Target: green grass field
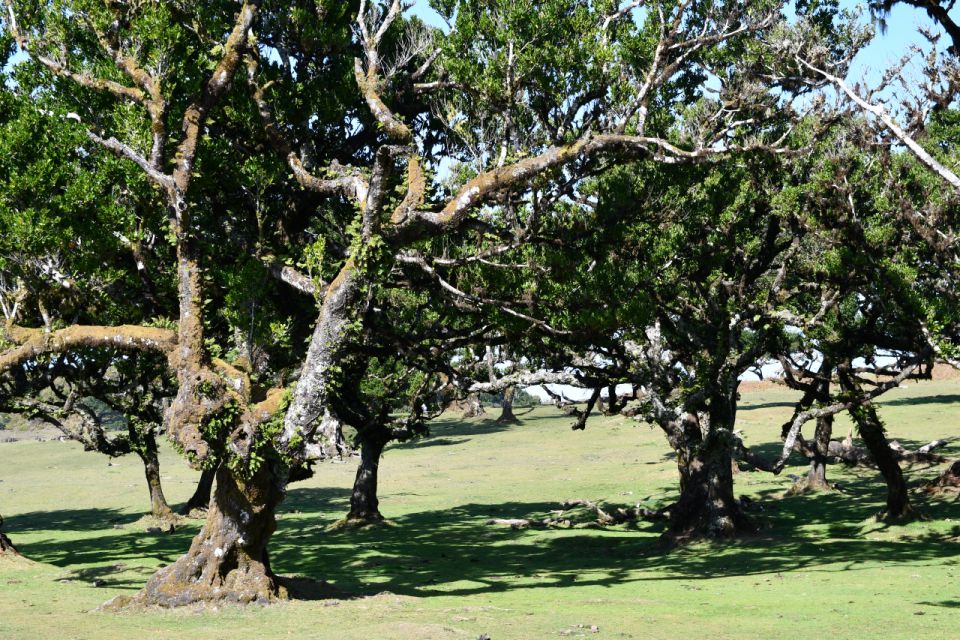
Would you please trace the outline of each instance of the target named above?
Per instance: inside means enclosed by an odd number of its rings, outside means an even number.
[[[913,498],[930,519],[900,527],[885,527],[871,518],[883,505],[884,487],[875,471],[829,469],[843,493],[781,498],[802,466],[789,467],[781,477],[745,471],[736,476],[738,492],[756,499],[760,534],[732,543],[695,545],[665,553],[659,545],[660,522],[600,529],[513,530],[484,524],[488,518],[544,517],[564,499],[585,498],[620,504],[662,505],[675,496],[675,465],[660,431],[622,418],[594,418],[585,432],[571,432],[568,420],[547,407],[522,415],[522,425],[503,428],[490,420],[438,420],[429,439],[389,448],[381,467],[381,509],[394,526],[356,531],[326,529],[345,513],[354,464],[323,464],[313,479],[292,486],[272,542],[272,566],[280,574],[328,581],[327,589],[303,579],[300,599],[265,608],[107,613],[91,611],[115,595],[135,592],[155,568],[185,552],[200,522],[194,520],[173,534],[151,535],[135,524],[147,506],[140,461],[128,456],[109,467],[104,456],[82,452],[78,444],[25,442],[0,445],[0,504],[8,533],[32,563],[0,563],[0,639],[260,638],[469,638],[487,634],[493,640],[589,636],[616,638],[960,638],[960,506],[948,499]],[[916,384],[890,392],[882,411],[892,437],[909,446],[960,434],[960,382]],[[775,390],[745,395],[739,422],[748,443],[773,454],[780,424],[789,416],[791,393]],[[197,475],[166,448],[162,459],[166,493],[172,504],[187,500]],[[938,471],[919,464],[906,470],[914,487]],[[959,440],[945,450],[948,456],[960,456]],[[842,420],[834,433],[842,436],[848,425]]]

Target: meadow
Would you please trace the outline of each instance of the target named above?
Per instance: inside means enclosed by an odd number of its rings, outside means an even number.
[[[618,638],[960,638],[960,507],[949,498],[912,497],[928,519],[901,526],[882,525],[872,517],[883,506],[884,486],[875,469],[830,467],[828,474],[841,490],[825,494],[784,497],[792,479],[806,470],[800,458],[779,477],[744,469],[735,479],[738,494],[749,496],[760,533],[729,543],[702,543],[666,551],[658,542],[664,523],[648,522],[604,528],[515,529],[487,524],[490,518],[545,518],[566,499],[583,498],[615,505],[661,506],[677,495],[674,457],[658,429],[620,417],[594,417],[584,433],[569,430],[570,420],[550,406],[523,413],[520,426],[495,425],[495,411],[467,422],[448,415],[434,423],[430,438],[388,447],[381,466],[381,508],[391,525],[359,530],[331,527],[346,511],[355,464],[322,464],[312,479],[291,486],[272,543],[272,568],[284,577],[295,599],[275,606],[119,613],[94,611],[115,595],[134,593],[154,570],[185,552],[201,521],[189,519],[173,533],[147,533],[141,518],[148,504],[140,463],[134,456],[113,461],[68,442],[19,442],[0,445],[0,502],[6,531],[30,561],[0,563],[0,637],[4,640],[170,638],[206,640],[242,638],[489,638],[493,640],[582,636]],[[960,436],[960,384],[956,380],[907,385],[888,394],[880,410],[891,437],[910,447],[935,438]],[[738,421],[748,444],[772,455],[777,449],[780,424],[790,415],[791,392],[774,388],[744,395]],[[161,455],[165,492],[173,505],[189,498],[197,475],[166,448]],[[925,464],[905,468],[912,487],[918,488],[939,469]],[[944,455],[960,457],[960,441],[952,441]],[[850,424],[840,419],[834,437],[842,437]]]

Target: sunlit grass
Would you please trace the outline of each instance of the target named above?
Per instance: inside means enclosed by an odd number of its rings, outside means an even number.
[[[9,534],[34,564],[0,565],[0,635],[1,639],[68,638],[476,638],[484,632],[494,639],[593,636],[591,626],[599,626],[599,637],[646,638],[710,637],[948,638],[960,623],[957,573],[960,508],[950,501],[914,497],[930,520],[886,528],[871,518],[883,505],[884,487],[873,470],[828,470],[844,492],[781,499],[800,466],[789,467],[781,477],[744,471],[736,477],[738,491],[755,499],[759,535],[727,544],[701,544],[667,553],[658,544],[661,522],[597,529],[512,530],[484,524],[490,518],[543,518],[564,499],[585,498],[616,504],[664,505],[676,495],[674,459],[658,430],[620,418],[595,418],[584,433],[569,430],[570,420],[545,407],[522,416],[521,426],[502,427],[489,420],[439,420],[430,439],[389,448],[381,468],[381,509],[394,525],[362,530],[330,528],[346,511],[354,464],[323,465],[313,479],[291,486],[272,544],[272,565],[280,574],[305,578],[294,583],[304,599],[264,609],[117,614],[89,612],[113,596],[138,589],[154,569],[183,553],[200,522],[193,521],[173,534],[150,535],[133,525],[147,507],[147,494],[138,460],[129,456],[114,466],[74,444],[29,442],[0,445],[0,505]],[[892,436],[908,446],[958,434],[959,383],[937,382],[893,391],[882,412]],[[773,453],[780,425],[790,415],[790,392],[775,390],[746,395],[738,420],[749,444]],[[187,500],[196,477],[171,451],[163,450],[164,489],[173,504]],[[907,470],[913,487],[938,471],[919,464]],[[958,456],[960,441],[945,450]],[[841,420],[835,433],[845,435],[847,427]]]

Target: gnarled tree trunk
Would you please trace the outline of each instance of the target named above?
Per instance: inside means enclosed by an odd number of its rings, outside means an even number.
[[[217,486],[204,526],[194,539],[188,552],[174,563],[156,572],[135,599],[145,604],[172,607],[204,602],[266,603],[283,596],[270,566],[266,545],[275,529],[275,509],[283,497],[281,473],[268,462],[264,462],[251,479],[245,480],[237,477],[223,464],[216,473]]]
[[[734,496],[731,462],[732,448],[723,445],[718,437],[711,442],[706,442],[689,453],[678,455],[681,490],[680,499],[669,509],[671,518],[669,538],[675,540],[698,538],[724,538],[756,530]]]
[[[734,496],[732,461],[734,451],[732,434],[736,412],[736,384],[732,381],[727,392],[715,394],[710,403],[710,414],[687,413],[672,431],[669,439],[678,456],[681,491],[679,500],[669,508],[671,521],[669,530],[665,537],[670,542],[701,538],[728,538],[741,533],[755,531],[755,527],[743,510],[740,503]]]
[[[216,477],[217,467],[203,470],[199,479],[194,493],[180,511],[181,515],[189,515],[195,511],[206,511],[210,503],[212,490],[215,477]]]
[[[516,424],[520,422],[513,412],[513,402],[515,394],[515,386],[509,386],[504,390],[500,416],[495,421],[500,424]]]
[[[464,402],[464,409],[462,415],[463,418],[471,418],[485,415],[485,411],[477,393],[473,393],[468,396]]]
[[[351,496],[350,511],[346,519],[350,523],[375,523],[383,521],[383,517],[379,511],[379,503],[377,495],[378,487],[378,469],[381,456],[386,443],[385,439],[372,437],[362,440],[361,445],[360,459]]]

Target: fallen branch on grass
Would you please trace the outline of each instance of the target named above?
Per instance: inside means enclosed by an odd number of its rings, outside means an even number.
[[[539,519],[511,518],[495,518],[485,521],[489,525],[508,526],[514,529],[539,528],[585,528],[611,526],[644,520],[657,520],[665,518],[668,509],[650,510],[637,505],[633,507],[618,507],[602,506],[598,503],[583,499],[573,499],[561,503],[561,509],[552,511],[550,517]]]

